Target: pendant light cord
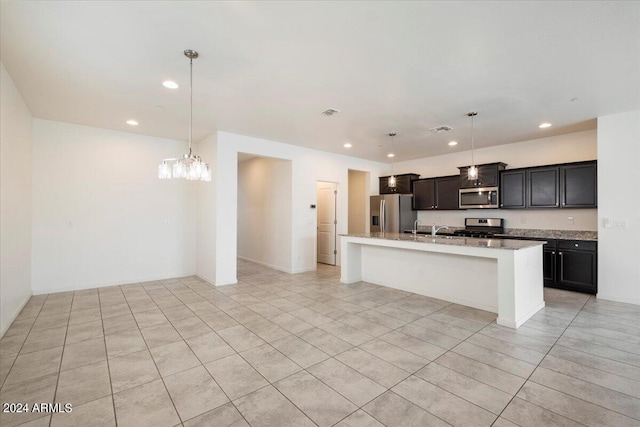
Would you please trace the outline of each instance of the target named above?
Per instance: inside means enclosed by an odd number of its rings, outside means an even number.
[[[189,158],[192,154],[192,134],[193,112],[193,58],[190,58],[190,111],[189,134]]]
[[[474,118],[475,114],[471,114],[471,118],[472,122],[471,127],[471,136],[472,154],[472,166],[475,166],[474,155]]]
[[[392,138],[392,155],[393,153],[392,162],[392,176],[394,176],[394,167],[395,153],[394,136],[396,135],[393,135]]]

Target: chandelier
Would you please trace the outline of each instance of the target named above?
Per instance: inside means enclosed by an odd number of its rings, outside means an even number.
[[[211,181],[212,177],[212,173],[209,165],[203,162],[200,156],[193,154],[192,149],[193,108],[193,59],[198,59],[199,53],[193,50],[185,50],[184,54],[190,61],[190,110],[189,133],[189,152],[180,158],[172,158],[164,159],[158,167],[158,175],[159,179],[181,179],[205,181]]]

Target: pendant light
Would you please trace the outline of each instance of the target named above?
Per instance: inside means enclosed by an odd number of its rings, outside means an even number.
[[[198,59],[199,53],[193,50],[185,50],[184,55],[190,60],[190,110],[189,133],[189,151],[181,158],[174,158],[164,159],[158,167],[158,173],[159,179],[170,179],[175,178],[191,180],[211,181],[212,177],[212,173],[209,165],[203,162],[200,156],[193,154],[192,149],[193,108],[193,59]]]
[[[477,114],[477,112],[468,112],[467,116],[471,117],[471,155],[472,161],[470,166],[467,171],[469,180],[478,180],[478,169],[475,164],[474,157],[474,118]]]
[[[391,138],[392,144],[392,148],[391,153],[387,154],[389,155],[387,156],[391,158],[392,166],[392,173],[388,180],[387,186],[393,191],[396,191],[397,185],[397,179],[395,175],[394,174],[394,160],[395,156],[394,149],[394,138],[396,135],[395,131],[390,133],[388,134]]]

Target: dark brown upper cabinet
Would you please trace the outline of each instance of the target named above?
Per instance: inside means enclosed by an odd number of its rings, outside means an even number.
[[[457,210],[459,207],[458,203],[459,177],[458,175],[424,179],[417,180],[413,182],[413,210]]]
[[[527,207],[536,208],[554,208],[559,206],[559,167],[539,167],[526,170],[527,192]]]
[[[468,179],[468,167],[459,167],[460,171],[460,175],[459,188],[491,187],[499,186],[499,175],[500,171],[504,170],[507,165],[503,163],[493,163],[489,164],[477,165],[478,171],[478,180],[472,180]]]
[[[597,161],[589,161],[530,168],[507,170],[500,172],[500,208],[520,209],[525,208],[597,208]]]
[[[412,182],[418,179],[420,175],[411,173],[409,174],[404,174],[396,175],[396,187],[395,189],[388,187],[388,182],[389,176],[381,177],[379,179],[379,194],[392,194],[396,193],[401,194],[412,194]]]
[[[518,169],[516,170],[505,170],[500,175],[500,208],[526,208],[526,171],[523,169]]]
[[[597,166],[596,162],[588,162],[574,164],[564,165],[560,167],[560,181],[561,207],[566,208],[580,208],[589,207],[587,208],[597,207]]]

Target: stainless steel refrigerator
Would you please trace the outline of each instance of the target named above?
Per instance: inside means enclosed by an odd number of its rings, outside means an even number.
[[[405,230],[411,230],[417,217],[417,211],[412,210],[412,195],[408,194],[386,194],[388,195],[370,196],[370,232],[382,232],[401,233]]]

